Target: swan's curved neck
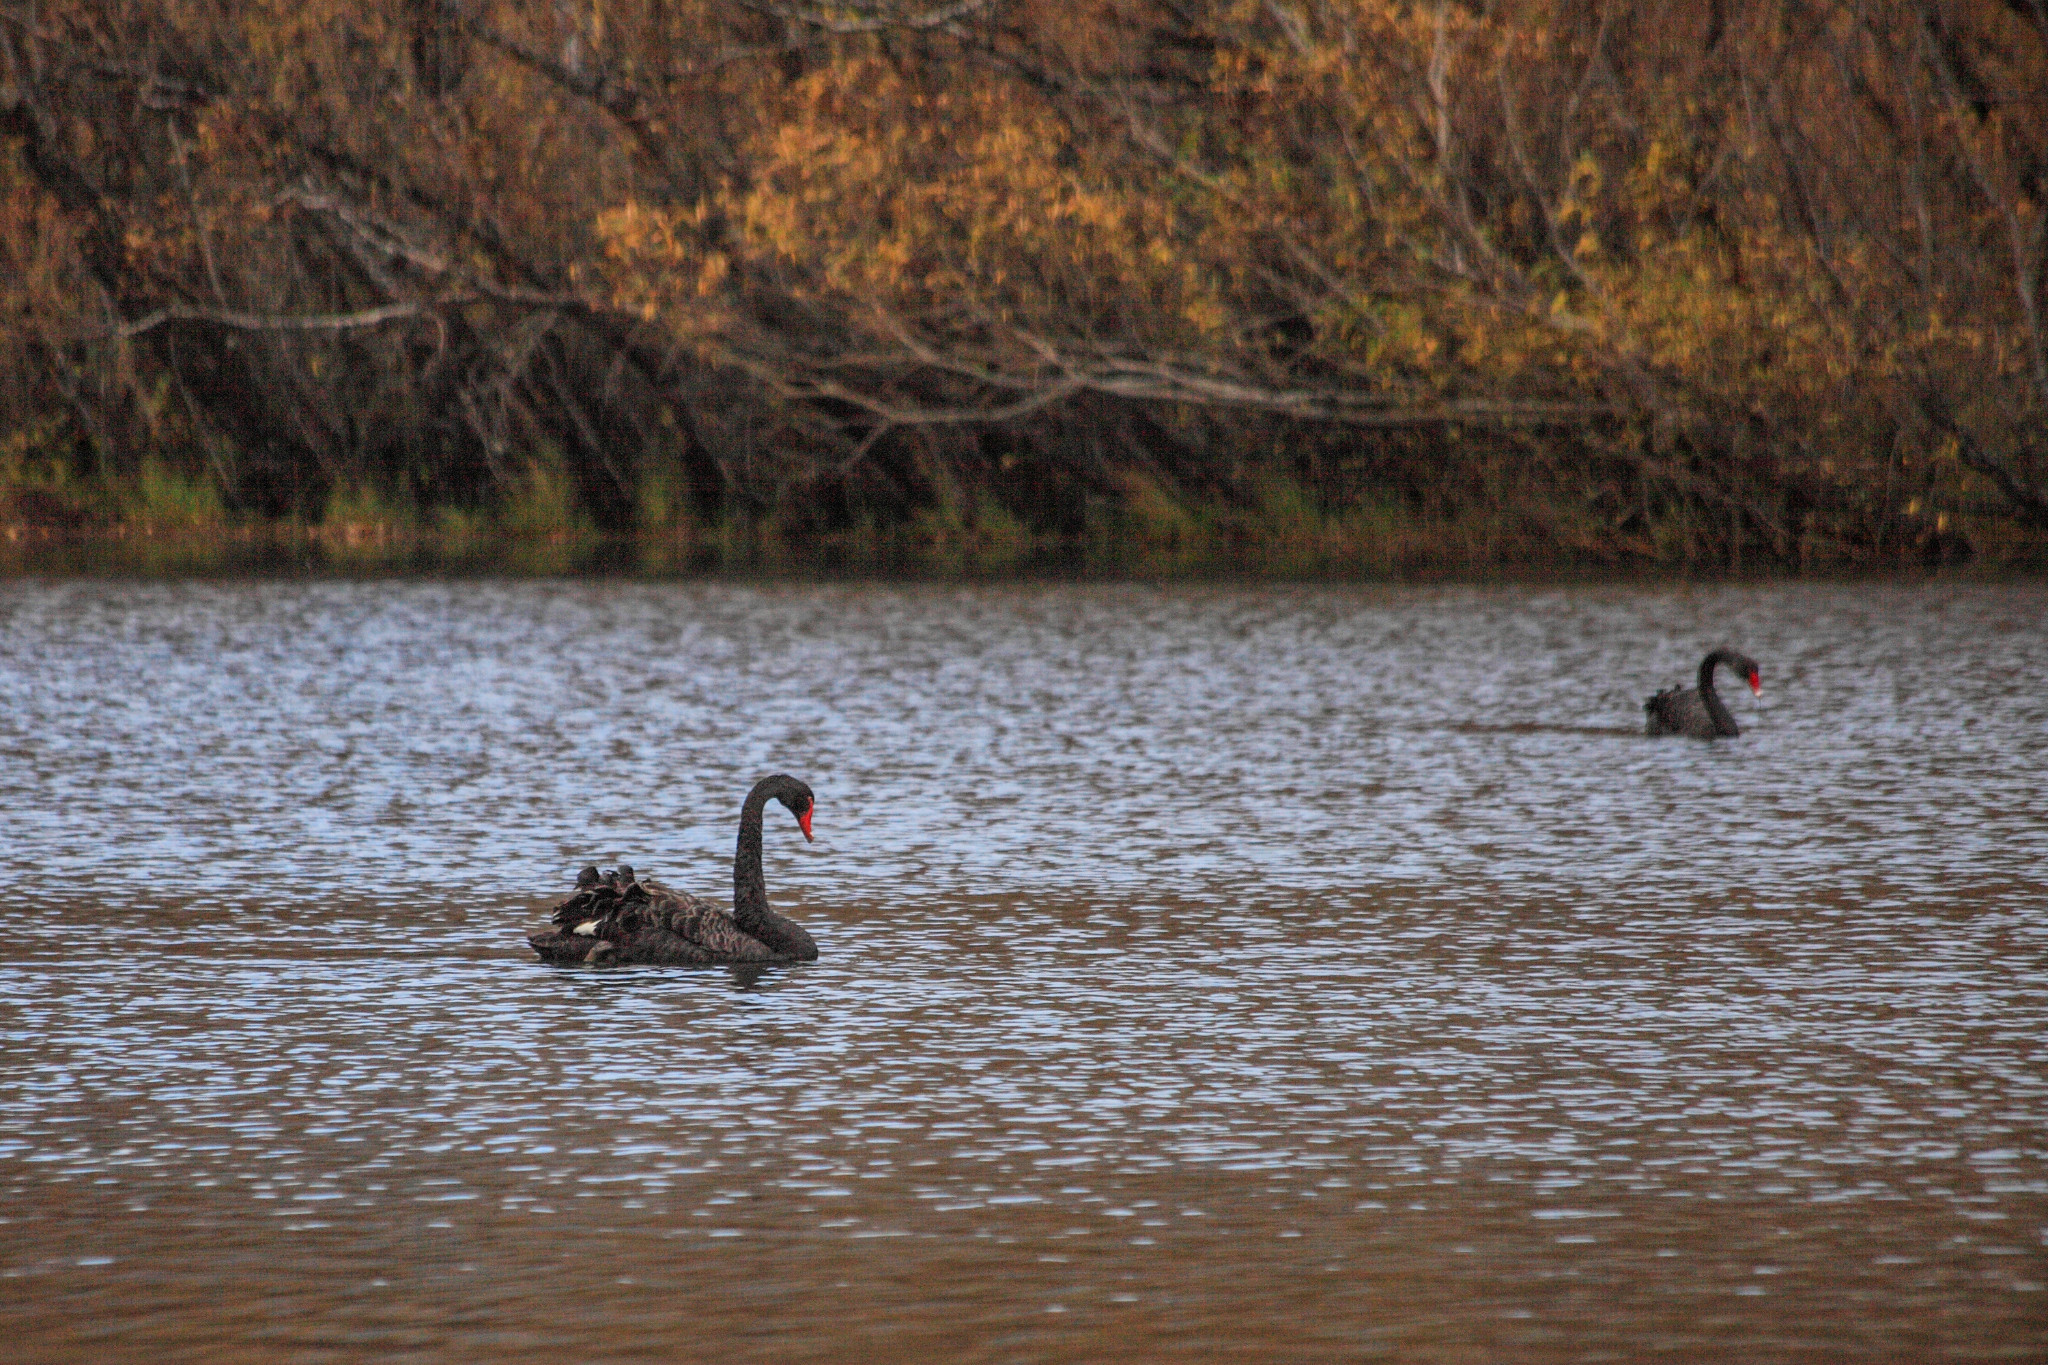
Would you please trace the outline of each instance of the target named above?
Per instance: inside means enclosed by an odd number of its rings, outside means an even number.
[[[1718,665],[1725,663],[1733,667],[1738,666],[1738,657],[1728,650],[1717,650],[1706,657],[1700,666],[1697,681],[1699,695],[1717,733],[1726,736],[1739,735],[1739,727],[1732,713],[1719,696],[1714,684],[1714,674]]]
[[[743,806],[734,865],[734,895],[735,919],[746,929],[748,917],[770,913],[763,869],[763,814],[769,793],[757,786],[748,796]]]
[[[818,954],[815,942],[803,928],[774,911],[768,901],[763,870],[763,815],[765,806],[774,794],[771,781],[763,781],[750,792],[743,806],[734,865],[734,920],[740,929],[777,953],[803,960],[814,960]]]

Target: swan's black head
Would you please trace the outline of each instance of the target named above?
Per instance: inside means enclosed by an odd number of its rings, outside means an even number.
[[[1753,695],[1760,696],[1761,690],[1760,671],[1758,663],[1748,656],[1732,649],[1722,648],[1715,651],[1709,658],[1709,664],[1718,663],[1736,672],[1751,688]]]
[[[1736,655],[1732,663],[1737,672],[1748,684],[1755,696],[1761,696],[1760,668],[1755,661],[1744,655]]]
[[[779,774],[767,780],[773,785],[771,794],[789,809],[796,818],[807,842],[812,840],[811,819],[815,803],[813,793],[806,783],[785,774]]]

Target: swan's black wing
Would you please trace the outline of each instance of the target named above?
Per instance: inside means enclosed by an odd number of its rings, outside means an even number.
[[[1712,719],[1697,689],[1674,687],[1655,694],[1643,703],[1646,716],[1646,734],[1653,736],[1671,734],[1710,738],[1717,733]]]
[[[669,965],[772,962],[785,959],[740,929],[729,914],[693,896],[651,881],[623,880],[614,876],[580,881],[577,891],[555,908],[549,916],[553,928],[529,936],[529,943],[542,959],[553,962],[606,962]]]
[[[741,930],[730,913],[687,893],[650,883],[663,929],[710,954],[708,960],[722,962],[772,962],[784,959],[763,943]]]

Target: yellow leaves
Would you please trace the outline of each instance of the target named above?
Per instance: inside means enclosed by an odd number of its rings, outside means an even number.
[[[1364,347],[1364,360],[1375,370],[1395,370],[1409,374],[1429,370],[1445,349],[1445,336],[1439,326],[1440,319],[1413,302],[1386,300],[1370,309],[1370,316],[1376,324]]]
[[[708,298],[716,294],[730,273],[730,258],[722,253],[711,253],[705,257],[699,268],[695,283],[698,296]]]
[[[1484,365],[1488,358],[1489,333],[1483,325],[1476,325],[1466,330],[1459,352],[1459,359],[1465,365],[1476,368]]]
[[[1213,337],[1223,332],[1230,323],[1231,315],[1219,300],[1212,295],[1196,290],[1190,290],[1188,300],[1182,309],[1182,316],[1200,333]]]
[[[1641,176],[1653,180],[1661,176],[1672,158],[1672,147],[1661,138],[1653,138],[1645,150],[1640,169]]]
[[[1614,207],[1625,210],[1637,223],[1650,224],[1685,211],[1693,194],[1692,173],[1685,129],[1672,125],[1650,139],[1639,160],[1623,169],[1623,192]],[[1676,102],[1668,99],[1664,105]]]
[[[919,86],[893,65],[852,58],[807,76],[748,151],[754,175],[747,192],[722,203],[746,252],[800,271],[854,300],[872,300],[902,312],[957,312],[965,303],[1001,315],[1047,315],[1060,323],[1129,312],[1137,303],[1201,330],[1222,326],[1223,305],[1205,294],[1202,271],[1189,271],[1175,207],[1169,200],[1104,175],[1103,166],[1075,144],[1073,130],[1033,92],[987,81]]]
[[[716,304],[732,265],[726,253],[704,245],[704,230],[713,209],[707,201],[685,206],[649,206],[630,199],[598,215],[595,227],[603,259],[608,263],[612,304],[651,323],[664,318],[680,332],[691,333],[715,325],[722,313]],[[572,281],[580,282],[583,271],[571,270]]]
[[[1602,183],[1602,172],[1598,161],[1590,151],[1582,151],[1573,162],[1569,183],[1570,194],[1577,200],[1591,200],[1599,195]]]

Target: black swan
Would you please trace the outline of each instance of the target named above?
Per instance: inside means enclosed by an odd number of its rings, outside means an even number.
[[[816,943],[805,930],[769,907],[762,867],[763,810],[769,799],[779,800],[794,814],[806,840],[810,841],[814,796],[807,784],[783,773],[758,781],[743,803],[734,867],[734,905],[729,914],[693,896],[638,877],[629,865],[602,874],[593,866],[582,870],[574,893],[550,913],[552,927],[530,935],[528,942],[543,960],[560,963],[706,964],[811,961],[819,957]]]
[[[1717,693],[1713,681],[1716,665],[1727,665],[1747,681],[1754,695],[1761,696],[1760,669],[1755,661],[1734,650],[1722,648],[1709,653],[1699,667],[1696,688],[1671,688],[1657,693],[1645,701],[1646,733],[1652,736],[1674,734],[1697,738],[1735,737],[1741,733],[1735,719]]]

